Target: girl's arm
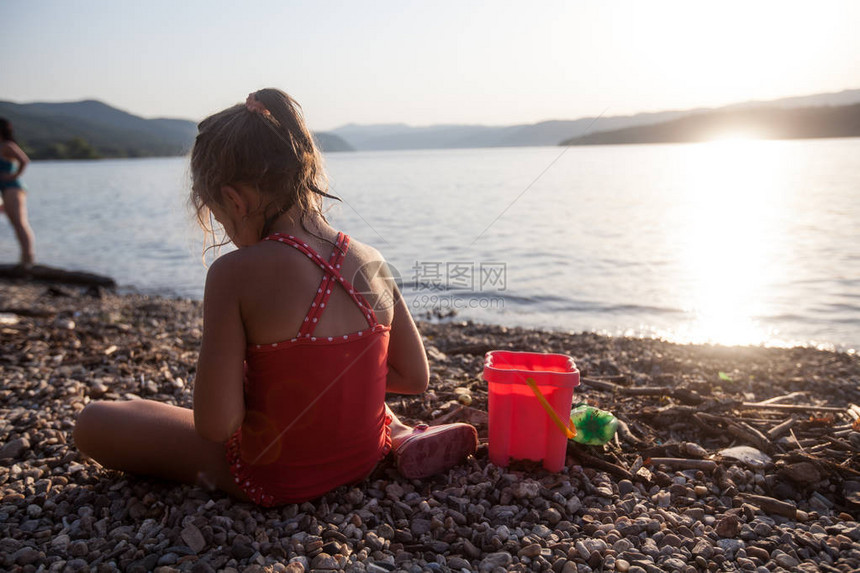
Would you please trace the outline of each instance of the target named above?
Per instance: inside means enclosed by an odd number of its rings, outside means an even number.
[[[396,301],[390,334],[388,364],[389,369],[386,388],[388,392],[404,394],[418,394],[425,391],[429,382],[429,366],[421,337],[404,300],[395,286],[394,296]]]
[[[225,442],[242,423],[245,414],[243,389],[246,340],[239,304],[239,279],[244,275],[236,269],[235,259],[228,254],[217,259],[208,270],[204,295],[204,315],[203,338],[199,356],[193,398],[194,423],[197,431],[203,438],[218,442]]]
[[[5,144],[5,148],[18,163],[18,168],[16,172],[12,174],[8,174],[7,176],[11,181],[21,176],[30,160],[26,153],[14,142],[8,140]]]

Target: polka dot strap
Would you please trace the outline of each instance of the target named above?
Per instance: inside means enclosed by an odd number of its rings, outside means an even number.
[[[364,313],[370,327],[375,327],[378,323],[374,312],[363,296],[357,292],[351,283],[341,275],[340,268],[344,257],[348,249],[349,239],[347,235],[339,233],[337,243],[338,247],[334,249],[329,261],[325,261],[314,249],[293,235],[275,233],[263,239],[291,245],[304,254],[323,270],[324,276],[307,316],[306,315],[299,332],[299,337],[310,337],[313,329],[319,320],[332,289],[332,284],[338,284],[345,289],[359,308]]]
[[[304,321],[301,326],[297,337],[301,338],[304,337],[312,336],[316,326],[321,318],[329,299],[335,278],[327,272],[324,272],[322,279],[314,299]],[[339,271],[348,249],[349,237],[342,233],[338,233],[336,245],[329,258],[328,265]]]

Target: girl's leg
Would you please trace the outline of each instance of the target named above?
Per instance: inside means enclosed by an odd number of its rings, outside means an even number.
[[[33,246],[34,240],[33,233],[29,225],[27,214],[26,201],[26,193],[23,189],[15,188],[8,188],[3,191],[3,200],[6,213],[12,224],[19,242],[21,249],[21,265],[32,265],[34,261],[34,251]]]
[[[412,435],[413,427],[403,424],[395,414],[390,409],[386,403],[385,408],[386,414],[390,417],[392,421],[390,425],[392,444],[392,449],[396,450],[406,437]]]
[[[236,486],[226,460],[224,444],[210,441],[199,436],[194,427],[192,410],[149,400],[135,400],[122,402],[93,402],[87,405],[79,416],[74,431],[75,444],[80,451],[106,467],[130,473],[153,476],[181,482],[200,485],[211,490],[216,488],[242,500],[247,500],[247,496]]]
[[[392,450],[397,461],[398,470],[406,478],[417,479],[439,474],[462,462],[467,457],[475,453],[477,446],[477,431],[472,425],[461,423],[448,424],[431,427],[421,424],[413,428],[402,423],[386,404],[386,413],[390,416],[392,421],[390,425],[392,442]]]

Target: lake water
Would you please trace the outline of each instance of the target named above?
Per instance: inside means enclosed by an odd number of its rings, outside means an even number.
[[[860,138],[798,141],[732,141],[698,144],[366,152],[330,154],[326,159],[334,191],[345,200],[328,212],[334,225],[383,252],[402,277],[404,291],[416,317],[434,310],[482,322],[667,338],[674,341],[729,344],[812,345],[845,350],[860,347]],[[111,275],[125,288],[151,293],[199,298],[203,290],[202,236],[185,204],[188,186],[187,159],[171,158],[80,162],[36,162],[25,173],[40,263]],[[0,261],[16,261],[17,247],[8,224],[0,227]]]

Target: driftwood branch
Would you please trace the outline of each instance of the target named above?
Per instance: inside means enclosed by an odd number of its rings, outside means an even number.
[[[474,355],[484,355],[491,350],[498,349],[497,346],[489,344],[480,344],[472,344],[453,347],[442,350],[448,355],[467,354]]]
[[[33,280],[57,283],[113,288],[117,285],[112,278],[91,273],[78,271],[72,271],[41,265],[34,265],[26,268],[18,265],[0,265],[0,278]]]
[[[753,445],[766,452],[771,452],[773,449],[773,445],[770,439],[753,427],[743,422],[737,422],[727,417],[710,414],[702,412],[694,413],[694,418],[704,427],[714,424],[722,424],[730,434],[747,443]]]

